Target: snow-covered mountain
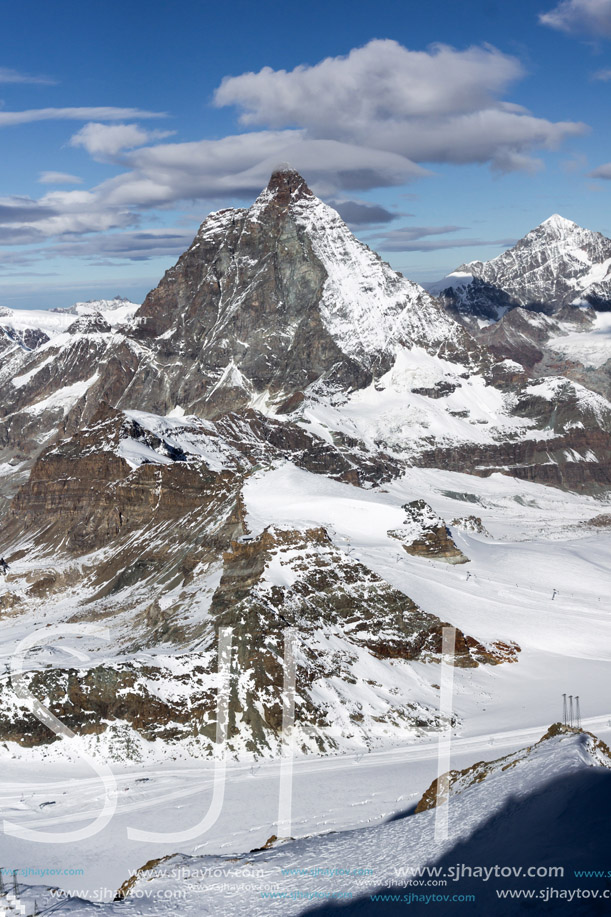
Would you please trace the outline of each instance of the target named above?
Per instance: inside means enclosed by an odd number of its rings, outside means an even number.
[[[139,304],[134,303],[125,297],[120,296],[116,296],[112,299],[92,300],[81,302],[77,302],[70,307],[66,308],[57,308],[50,310],[53,314],[65,314],[82,316],[102,313],[106,315],[108,320],[111,324],[117,324],[125,321],[132,317],[139,307]]]
[[[251,208],[217,211],[204,221],[193,243],[139,307],[121,300],[84,304],[29,320],[45,340],[3,335],[0,356],[0,554],[10,565],[0,580],[0,759],[20,787],[21,767],[56,769],[58,792],[27,801],[11,786],[3,795],[15,820],[76,822],[100,808],[99,789],[88,773],[64,794],[66,762],[88,755],[122,769],[123,792],[115,794],[120,819],[139,817],[151,831],[185,817],[176,800],[216,784],[215,762],[226,759],[234,810],[251,821],[218,827],[206,851],[243,854],[280,832],[270,788],[289,737],[311,792],[291,835],[300,839],[320,829],[375,828],[384,844],[400,843],[400,828],[379,823],[419,798],[431,781],[437,736],[451,730],[463,770],[484,757],[493,741],[512,751],[541,734],[566,690],[582,694],[591,726],[607,728],[606,691],[611,645],[611,623],[604,611],[608,582],[611,404],[568,367],[569,358],[545,365],[549,338],[571,339],[599,320],[589,307],[574,307],[570,319],[519,308],[481,329],[393,270],[351,234],[336,212],[317,199],[295,171],[278,170]],[[118,847],[102,833],[82,841],[89,874],[108,887],[107,862],[118,885],[153,854],[201,855],[193,840]],[[553,737],[527,760],[543,761],[540,777],[584,756],[573,734]],[[442,706],[443,633],[454,627],[452,712]],[[24,686],[75,735],[60,740],[24,701]],[[481,785],[514,788],[521,758],[494,766]],[[349,797],[345,769],[365,758],[362,800]],[[341,752],[331,790],[308,770]],[[284,686],[294,672],[296,726],[286,730]],[[31,848],[11,837],[11,862],[31,863]],[[458,782],[463,800],[479,788],[479,773]],[[405,790],[407,760],[418,772],[416,789]],[[10,669],[22,657],[26,672],[17,685]],[[22,656],[23,640],[34,632],[41,641]],[[233,646],[223,669],[223,636],[229,632]],[[206,913],[197,897],[190,911]],[[432,813],[416,816],[430,828]]]
[[[132,319],[139,306],[122,297],[116,297],[111,300],[94,300],[76,303],[72,306],[64,309],[42,310],[12,309],[0,307],[0,353],[12,343],[16,343],[26,350],[34,350],[51,339],[68,332],[75,322],[75,317],[98,317],[113,328]]]
[[[496,320],[509,310],[518,307],[552,315],[567,306],[589,305],[598,310],[607,311],[611,308],[611,241],[601,234],[583,228],[555,213],[526,235],[507,251],[489,261],[476,261],[461,265],[447,277],[429,286],[430,292],[441,297],[446,304],[459,312],[485,319]]]
[[[404,582],[399,587],[348,556],[325,516],[304,527],[303,518],[269,519],[251,532],[245,501],[257,469],[274,469],[286,463],[304,473],[357,490],[387,486],[419,465],[486,476],[497,472],[598,494],[611,481],[611,407],[606,399],[565,378],[531,379],[522,365],[494,357],[425,290],[402,277],[352,235],[335,211],[316,199],[298,173],[281,169],[249,209],[223,210],[205,220],[191,246],[138,308],[122,300],[83,304],[50,315],[50,339],[31,350],[14,340],[1,362],[3,432],[4,554],[19,559],[26,543],[36,560],[12,573],[4,602],[19,615],[36,616],[42,607],[114,618],[117,661],[92,669],[76,703],[63,710],[71,721],[108,729],[104,709],[150,738],[165,734],[171,721],[178,741],[189,737],[192,726],[171,703],[152,704],[156,682],[171,683],[179,693],[183,662],[176,671],[166,659],[168,646],[202,668],[202,680],[188,703],[213,728],[207,693],[219,625],[231,626],[247,645],[264,620],[270,635],[268,659],[252,669],[231,704],[233,749],[273,750],[279,718],[262,721],[256,698],[270,678],[278,691],[283,671],[274,661],[288,619],[311,645],[299,671],[304,717],[326,724],[344,704],[355,738],[363,732],[351,691],[337,690],[331,661],[350,685],[354,667],[375,671],[400,660],[409,679],[413,663],[438,659],[445,608],[415,599]],[[448,520],[409,487],[378,537],[408,558],[469,563],[470,553],[459,548],[448,532]],[[459,629],[461,667],[513,663],[521,647],[510,635]],[[414,703],[395,708],[385,691],[389,672],[370,679],[383,689],[370,691],[371,716],[392,718],[400,730],[435,721],[428,687]],[[32,728],[6,696],[2,732],[23,742]],[[33,676],[49,703],[74,674],[67,668]],[[106,695],[108,666],[116,689],[126,693],[137,675],[143,691],[118,707]],[[150,666],[140,655],[163,648],[163,659]],[[39,731],[27,741],[46,743],[49,734]],[[308,556],[309,563],[293,566],[295,556]]]
[[[477,261],[462,265],[446,278],[429,286],[429,291],[439,296],[450,312],[458,318],[478,341],[499,360],[508,359],[519,363],[536,376],[562,375],[609,398],[611,394],[611,327],[609,318],[611,305],[611,241],[599,233],[589,231],[555,214],[530,232],[512,248],[488,262]]]
[[[32,350],[13,340],[0,362],[5,555],[20,558],[24,543],[36,552],[34,565],[16,571],[4,600],[18,614],[37,616],[40,605],[116,619],[114,644],[121,658],[111,666],[116,690],[127,691],[139,672],[143,695],[117,707],[107,693],[107,667],[93,669],[76,705],[64,711],[74,723],[95,721],[97,730],[109,728],[101,710],[139,727],[141,736],[165,735],[167,722],[174,722],[175,738],[188,739],[192,720],[183,721],[173,704],[151,702],[157,681],[180,687],[183,662],[175,672],[166,659],[143,669],[141,654],[169,646],[202,668],[202,682],[188,702],[210,725],[213,714],[206,699],[220,623],[233,627],[247,644],[265,619],[271,641],[268,660],[247,675],[254,690],[238,691],[231,708],[234,751],[274,748],[278,717],[263,723],[255,697],[271,676],[275,691],[281,686],[282,668],[273,661],[288,618],[312,646],[304,658],[299,683],[310,722],[327,722],[344,703],[355,736],[361,735],[351,691],[337,693],[331,658],[352,661],[375,672],[384,661],[437,659],[446,615],[435,603],[423,607],[404,584],[397,590],[386,578],[354,563],[335,539],[326,518],[304,527],[298,517],[259,526],[247,545],[240,540],[249,535],[244,498],[255,469],[288,463],[308,474],[356,489],[376,488],[401,478],[411,467],[441,467],[486,476],[501,471],[525,479],[599,493],[611,480],[611,405],[604,398],[565,378],[529,379],[523,365],[497,358],[441,307],[440,302],[393,270],[356,239],[334,211],[316,198],[299,175],[291,170],[277,171],[250,209],[222,210],[204,221],[192,245],[138,308],[120,299],[49,313],[51,335]],[[379,537],[408,556],[437,562],[469,563],[470,555],[451,540],[447,520],[410,488]],[[493,633],[460,631],[462,667],[514,662],[520,643]],[[399,730],[434,721],[427,687],[415,702],[394,710],[384,687],[371,693],[371,716],[393,718]],[[2,732],[23,742],[34,726],[5,698]],[[36,684],[50,703],[72,670],[36,674]],[[350,684],[353,663],[335,665]],[[308,555],[311,565],[292,567],[294,555]],[[277,607],[286,608],[278,634]],[[316,617],[328,623],[310,633]],[[371,680],[385,686],[388,672]],[[50,739],[43,730],[31,743]]]
[[[328,462],[351,465],[356,452],[375,463],[436,462],[435,450],[443,449],[444,460],[463,468],[502,468],[536,476],[539,462],[535,441],[548,438],[549,414],[541,398],[526,411],[530,395],[523,367],[483,346],[429,294],[394,271],[351,234],[336,212],[313,196],[297,172],[278,171],[251,208],[216,212],[203,223],[193,243],[128,322],[117,324],[113,320],[133,307],[121,305],[100,312],[94,304],[77,305],[75,322],[32,352],[13,343],[0,358],[0,380],[7,392],[2,406],[6,427],[3,462],[20,461],[23,475],[36,455],[58,432],[73,434],[94,418],[101,402],[125,410],[143,410],[164,417],[176,410],[210,419],[255,410],[258,426],[280,421],[286,454],[291,436],[300,442],[306,430]],[[595,464],[587,459],[581,442],[570,443],[585,418],[574,413],[566,418],[574,427],[554,427],[558,447],[545,443],[545,453],[553,452],[556,472],[544,471],[545,481],[604,480],[604,456],[592,442]],[[563,389],[569,407],[586,402],[571,386]],[[595,408],[606,431],[605,406]],[[53,313],[53,320],[66,321],[66,315]]]
[[[250,405],[274,414],[296,406],[307,389],[314,387],[348,392],[363,387],[392,367],[396,349],[420,345],[430,352],[468,363],[481,357],[476,344],[424,289],[400,276],[354,236],[335,211],[316,198],[298,173],[287,170],[274,173],[268,186],[248,210],[223,210],[211,215],[202,225],[192,245],[145,300],[135,319],[135,337],[154,352],[159,377],[147,373],[147,390],[150,409],[163,414],[179,405],[209,416]]]

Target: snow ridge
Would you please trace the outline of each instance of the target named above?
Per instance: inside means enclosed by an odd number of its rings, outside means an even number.
[[[328,331],[347,355],[367,362],[370,357],[386,353],[398,343],[409,344],[422,341],[430,343],[458,340],[459,326],[441,311],[435,301],[423,288],[400,275],[365,245],[357,240],[336,211],[316,198],[302,198],[291,205],[291,211],[298,225],[307,232],[315,253],[327,272],[321,303],[321,315]]]

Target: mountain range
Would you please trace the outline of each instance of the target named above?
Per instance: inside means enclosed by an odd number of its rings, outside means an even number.
[[[395,889],[397,857],[421,865],[481,862],[569,862],[598,867],[601,802],[608,794],[609,749],[580,725],[579,695],[588,727],[605,731],[611,627],[607,615],[611,464],[611,326],[609,305],[611,241],[554,215],[497,258],[463,266],[428,291],[402,276],[353,235],[336,211],[315,197],[299,173],[280,168],[250,207],[210,213],[189,247],[140,305],[118,297],[50,311],[0,310],[0,554],[9,567],[0,579],[0,757],[7,782],[2,807],[18,830],[0,848],[19,867],[31,866],[30,826],[94,822],[101,807],[100,787],[81,762],[112,764],[114,820],[109,832],[85,832],[77,847],[90,883],[112,890],[104,912],[147,913],[175,913],[175,893],[185,913],[301,913],[328,890],[328,881],[308,872],[322,862],[368,864],[376,869],[351,884],[356,914],[386,906],[370,897]],[[58,904],[56,888],[16,889],[58,913],[89,914],[93,892],[78,890],[52,834],[40,849],[69,900]],[[434,838],[440,776],[431,785],[440,737],[452,742],[449,833],[440,846]],[[212,835],[189,833],[196,798],[216,790],[219,765],[228,798]],[[283,833],[275,796],[290,741],[296,785],[292,826]],[[205,877],[210,869],[234,870],[231,892],[181,882],[185,868]],[[265,898],[267,880],[292,894],[296,862],[304,899]],[[512,911],[475,881],[477,900],[502,914]],[[568,694],[576,710],[545,732]],[[294,699],[295,726],[287,727],[286,685]],[[0,909],[22,906],[0,886]],[[454,688],[449,711],[444,685],[450,661]],[[262,868],[248,887],[240,869]]]
[[[209,754],[216,731],[212,686],[220,626],[234,629],[239,664],[231,700],[230,744],[236,754],[274,752],[281,729],[282,644],[287,626],[299,634],[298,709],[300,721],[321,730],[317,738],[302,737],[304,750],[335,746],[323,734],[340,711],[354,742],[383,720],[395,735],[438,725],[434,682],[424,677],[412,702],[403,697],[418,665],[439,662],[443,625],[453,622],[451,608],[412,593],[409,581],[390,579],[341,539],[331,515],[281,522],[271,517],[255,529],[248,497],[289,469],[297,490],[332,487],[330,498],[361,503],[421,471],[437,469],[484,478],[506,476],[603,500],[611,479],[611,405],[584,367],[552,359],[548,331],[587,335],[597,316],[592,289],[602,291],[611,242],[554,216],[497,259],[461,267],[437,297],[400,275],[353,235],[334,210],[315,197],[296,171],[278,170],[251,207],[214,212],[202,224],[192,244],[140,306],[118,298],[40,314],[1,310],[0,325],[2,552],[10,565],[0,609],[18,622],[112,622],[113,652],[99,652],[86,668],[70,666],[41,650],[28,675],[33,689],[77,734],[110,744],[123,729],[142,748],[155,741],[186,743],[195,753]],[[445,519],[411,484],[384,516],[383,538],[407,559],[447,566],[471,562],[459,533],[480,531],[481,521],[467,512]],[[456,663],[466,669],[515,663],[522,647],[507,632],[483,633],[458,628]],[[0,739],[43,747],[56,738],[21,706],[4,677]],[[526,328],[516,346],[516,321]]]
[[[477,261],[462,265],[445,278],[429,286],[430,291],[439,297],[449,311],[468,328],[478,341],[498,358],[514,359],[535,376],[560,375],[578,382],[606,397],[611,397],[611,365],[609,361],[611,325],[611,241],[601,234],[586,229],[556,214],[528,233],[510,249],[488,262]]]

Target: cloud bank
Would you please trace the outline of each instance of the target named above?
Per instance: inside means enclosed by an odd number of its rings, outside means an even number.
[[[36,76],[19,72],[10,68],[0,67],[0,84],[28,84],[51,85],[56,85],[56,81],[49,77],[45,76]]]
[[[236,106],[241,124],[277,128],[291,126],[302,128],[309,139],[331,139],[363,148],[390,152],[419,163],[489,163],[503,172],[534,167],[529,152],[535,148],[555,149],[566,137],[584,132],[584,125],[572,122],[553,122],[534,116],[520,106],[498,99],[513,83],[525,75],[521,62],[489,45],[459,51],[444,45],[435,45],[426,51],[411,51],[393,40],[375,40],[343,57],[328,58],[313,66],[300,66],[291,71],[263,68],[260,72],[225,78],[213,97],[216,106]]]
[[[611,0],[563,0],[555,8],[548,12],[539,16],[539,20],[542,24],[571,35],[587,35],[607,38],[611,38]]]
[[[486,240],[475,238],[447,238],[447,236],[459,231],[465,227],[448,225],[450,226],[412,226],[404,227],[384,233],[377,233],[370,238],[376,247],[385,252],[426,252],[465,247],[498,246],[507,246],[515,243],[516,239]],[[444,236],[444,239],[430,240],[429,236]]]
[[[598,167],[589,173],[589,177],[608,180],[611,180],[611,163],[607,163]]]
[[[54,171],[45,171],[39,174],[38,182],[45,184],[82,184],[83,180],[78,176],[69,173]]]
[[[10,111],[0,110],[0,127],[5,127],[47,120],[80,120],[97,119],[103,121],[116,121],[128,118],[136,118],[145,119],[167,117],[164,113],[146,111],[134,108],[100,107],[66,107],[64,108],[52,108],[34,109],[19,111]]]
[[[359,195],[376,188],[397,187],[431,175],[436,163],[485,164],[497,172],[534,171],[542,167],[536,151],[557,149],[565,139],[584,133],[588,127],[575,121],[554,122],[534,114],[506,99],[509,89],[526,74],[519,60],[489,45],[461,50],[437,44],[424,51],[413,51],[392,40],[374,40],[344,56],[328,58],[312,66],[299,66],[291,70],[264,69],[225,78],[214,92],[214,106],[235,108],[242,130],[219,139],[168,143],[169,131],[148,129],[135,122],[164,117],[163,113],[132,108],[106,107],[43,108],[20,111],[0,111],[0,128],[47,120],[86,121],[67,142],[96,160],[116,167],[117,174],[90,189],[52,189],[38,199],[8,198],[0,201],[0,236],[5,246],[55,241],[55,254],[85,253],[90,257],[137,258],[167,252],[184,242],[180,233],[141,232],[144,219],[150,221],[150,211],[233,200],[251,200],[264,186],[277,163],[284,160],[303,173],[315,192],[333,202],[352,226],[384,225],[396,216],[375,202],[358,200]],[[404,230],[402,236],[387,234],[386,250],[410,250],[408,246],[442,247],[443,241],[421,241]],[[78,184],[78,175],[51,171],[40,174],[39,181],[49,185]],[[455,227],[436,228],[433,234],[455,231]],[[113,232],[107,244],[101,234]],[[569,5],[588,2],[572,0]]]

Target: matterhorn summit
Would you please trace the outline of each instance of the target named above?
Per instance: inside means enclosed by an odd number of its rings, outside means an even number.
[[[180,403],[188,401],[211,416],[226,408],[261,396],[278,405],[317,381],[340,380],[344,387],[359,388],[392,367],[397,347],[418,344],[432,351],[464,355],[476,348],[462,327],[450,317],[430,294],[395,271],[364,244],[357,240],[337,213],[313,194],[302,177],[291,168],[273,172],[268,185],[249,209],[225,209],[212,214],[202,224],[191,246],[146,299],[135,317],[135,336],[157,351],[161,362],[178,351],[192,355],[191,367],[175,369]],[[166,376],[161,382],[155,410],[170,410]]]

